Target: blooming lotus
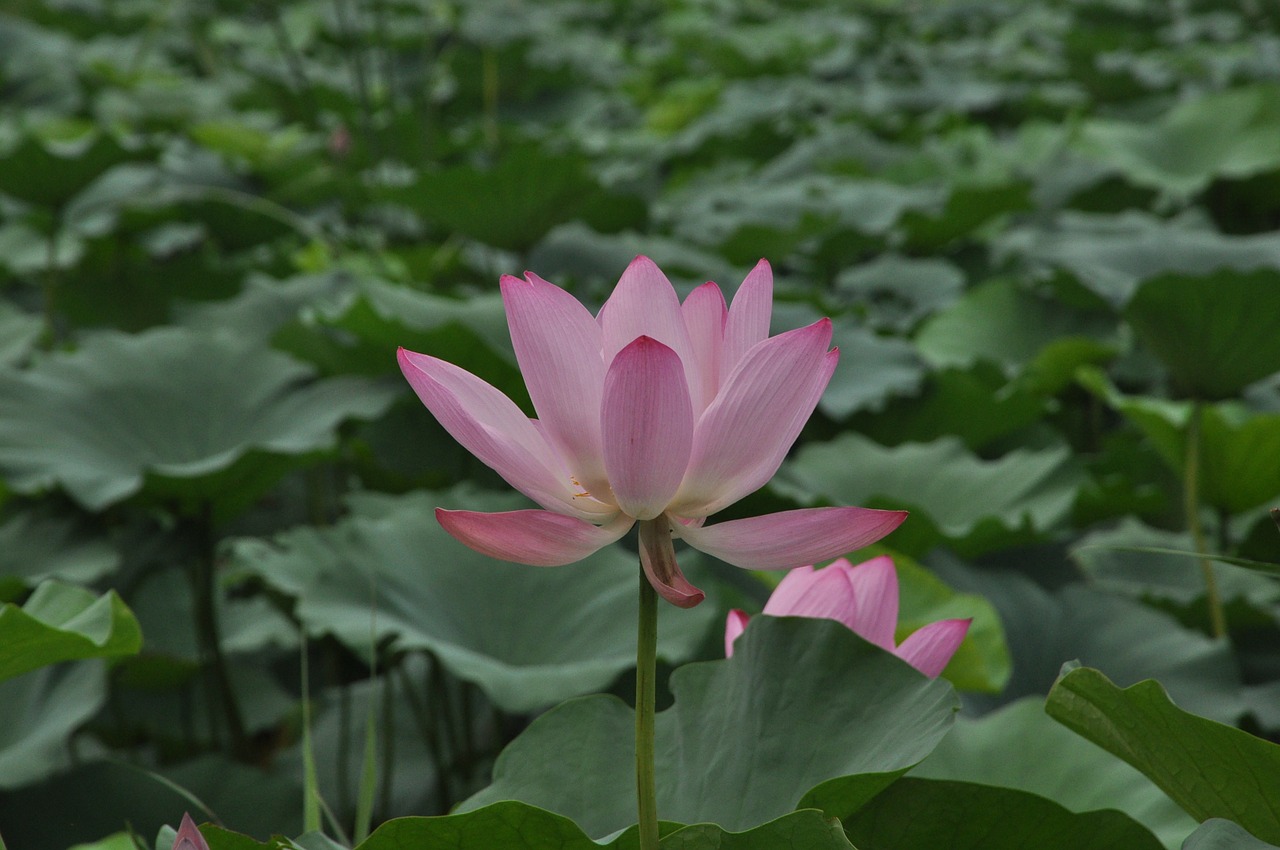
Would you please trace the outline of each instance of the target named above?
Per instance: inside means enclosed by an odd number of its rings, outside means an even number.
[[[706,518],[764,485],[777,470],[824,391],[838,360],[829,319],[771,337],[772,271],[764,260],[746,277],[729,307],[716,283],[700,285],[681,303],[669,280],[650,259],[637,256],[595,317],[569,293],[533,274],[501,277],[501,292],[516,357],[538,418],[532,420],[498,389],[445,360],[400,349],[401,370],[425,405],[456,440],[542,508],[494,513],[437,509],[437,520],[456,540],[492,557],[541,567],[575,562],[622,537],[638,520],[641,563],[649,582],[666,600],[685,608],[705,598],[681,573],[674,554],[673,537],[731,564],[750,569],[786,569],[852,551],[879,539],[902,523],[906,513],[851,507],[819,507],[704,525]]]
[[[889,557],[881,556],[855,566],[842,557],[819,571],[807,565],[793,570],[783,578],[764,606],[763,614],[777,616],[796,616],[831,619],[842,623],[866,640],[891,652],[931,678],[939,675],[962,643],[972,619],[951,619],[934,622],[915,631],[899,645],[894,644],[899,608],[898,582],[894,565]],[[729,613],[726,624],[725,643],[726,656],[732,656],[734,643],[750,619],[743,611],[735,609]]]

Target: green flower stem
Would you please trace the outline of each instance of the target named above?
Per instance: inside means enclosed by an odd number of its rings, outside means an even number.
[[[1188,530],[1192,537],[1194,549],[1200,556],[1200,564],[1206,588],[1206,595],[1212,634],[1215,638],[1225,637],[1227,633],[1225,614],[1212,565],[1208,557],[1208,550],[1200,517],[1199,492],[1200,440],[1202,410],[1202,402],[1194,400],[1187,427],[1184,469],[1184,509]]]
[[[656,686],[657,596],[643,569],[640,569],[640,580],[636,688],[636,777],[640,850],[657,850],[659,844],[654,757],[654,733]]]

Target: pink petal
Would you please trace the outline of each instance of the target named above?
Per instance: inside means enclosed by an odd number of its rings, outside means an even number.
[[[581,560],[604,546],[621,538],[634,523],[631,518],[621,514],[604,526],[597,526],[579,519],[547,511],[527,510],[493,513],[437,509],[436,518],[445,531],[465,545],[481,553],[498,559],[536,566],[558,566]]]
[[[700,397],[693,399],[695,418],[699,416],[713,400],[720,386],[722,349],[727,310],[722,293],[716,284],[709,282],[694,289],[682,304],[682,314],[690,337],[693,355],[699,373]]]
[[[752,348],[725,381],[718,396],[698,420],[688,472],[671,509],[681,516],[710,515],[761,487],[775,474],[815,407],[834,370],[839,353],[826,351],[831,339],[831,322],[825,318],[813,324],[769,339]]]
[[[727,615],[725,631],[725,658],[732,657],[733,651],[733,645],[744,630],[750,618],[745,612],[739,609],[732,609]]]
[[[771,267],[763,258],[746,277],[734,296],[726,324],[723,367],[726,374],[732,370],[748,350],[769,336],[772,307],[773,278]]]
[[[972,619],[949,619],[926,625],[907,637],[895,651],[896,655],[931,678],[937,677],[944,669],[963,641],[971,624]]]
[[[828,559],[873,543],[894,530],[907,516],[906,511],[890,511],[853,507],[823,507],[788,511],[719,523],[700,528],[673,522],[672,529],[693,547],[736,566],[748,569],[786,569]]]
[[[660,516],[653,520],[640,522],[638,538],[641,565],[651,585],[667,601],[681,608],[692,608],[704,600],[705,594],[689,582],[679,568],[674,551],[670,526],[666,516]]]
[[[189,814],[184,812],[182,820],[174,840],[173,850],[209,850],[209,846]]]
[[[512,341],[524,380],[541,422],[570,470],[590,492],[608,493],[602,460],[599,414],[606,365],[601,357],[602,333],[593,315],[569,293],[527,271],[525,280],[503,275],[501,289]]]
[[[844,621],[847,626],[868,641],[890,651],[895,649],[895,633],[899,612],[899,598],[897,574],[892,559],[887,556],[880,556],[853,567],[843,559],[835,563],[843,563],[842,573],[851,587],[854,604]]]
[[[684,366],[686,384],[697,397],[701,397],[700,381],[695,357],[678,298],[668,279],[650,259],[639,255],[625,270],[613,292],[602,307],[598,318],[603,331],[603,354],[606,365],[626,346],[641,336],[648,336],[675,351]]]
[[[617,504],[624,512],[638,519],[652,519],[663,512],[678,488],[689,460],[693,431],[692,407],[682,364],[672,348],[643,335],[621,350],[611,364],[606,375],[601,416],[604,462]]]
[[[846,623],[856,603],[846,576],[835,566],[817,570],[810,566],[803,566],[789,571],[771,595],[763,609],[764,613],[775,616],[797,616],[830,619]]]
[[[591,500],[573,498],[577,491],[563,460],[538,429],[509,398],[487,383],[449,362],[400,348],[398,358],[402,371],[421,400],[450,435],[515,488],[544,507],[586,518],[610,509]]]

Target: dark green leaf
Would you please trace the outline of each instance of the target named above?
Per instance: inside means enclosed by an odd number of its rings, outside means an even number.
[[[1067,671],[1051,690],[1045,710],[1059,722],[1130,763],[1157,784],[1191,815],[1200,820],[1217,817],[1233,820],[1266,842],[1280,841],[1280,746],[1225,725],[1185,712],[1173,704],[1159,683],[1151,679],[1121,690],[1095,669],[1079,668]]]

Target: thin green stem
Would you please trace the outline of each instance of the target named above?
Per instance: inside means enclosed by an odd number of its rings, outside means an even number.
[[[642,568],[639,575],[639,604],[636,688],[636,773],[640,850],[657,850],[659,844],[654,757],[654,743],[656,684],[657,602],[657,594]]]
[[[1184,468],[1184,509],[1188,530],[1191,535],[1195,551],[1201,556],[1200,563],[1206,590],[1206,596],[1212,635],[1216,638],[1224,638],[1227,633],[1225,614],[1208,550],[1200,515],[1199,491],[1200,443],[1202,404],[1199,400],[1194,400],[1187,427]]]
[[[228,728],[232,753],[236,758],[246,760],[250,757],[248,736],[230,675],[228,662],[223,652],[217,611],[218,601],[216,541],[214,537],[211,504],[205,503],[196,524],[199,550],[195,562],[193,582],[197,635],[206,672],[212,679],[211,693],[221,704],[221,712]],[[211,729],[216,720],[211,717]]]

